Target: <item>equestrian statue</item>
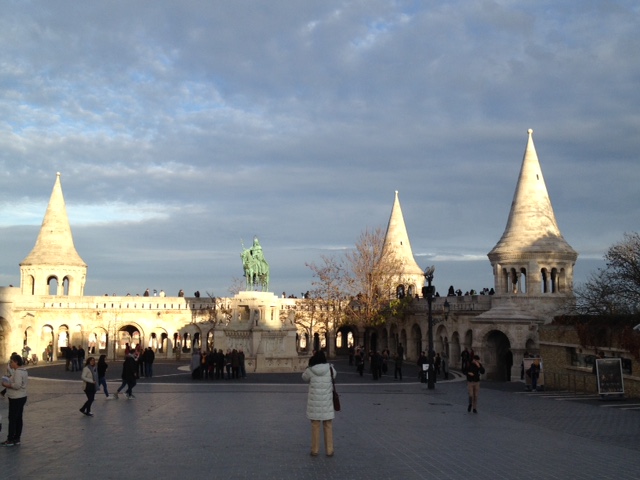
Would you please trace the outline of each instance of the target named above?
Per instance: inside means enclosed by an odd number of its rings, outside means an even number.
[[[264,292],[268,291],[269,283],[269,266],[264,257],[262,248],[256,235],[254,238],[252,248],[246,249],[242,243],[243,252],[241,254],[246,282],[246,291],[260,290]]]

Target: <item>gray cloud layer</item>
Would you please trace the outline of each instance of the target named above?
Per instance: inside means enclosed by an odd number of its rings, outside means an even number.
[[[568,242],[581,254],[576,271],[584,273],[626,231],[638,231],[640,64],[639,8],[635,2],[460,2],[316,1],[246,2],[33,2],[4,3],[0,17],[0,138],[2,224],[0,273],[6,284],[19,282],[18,264],[32,249],[57,171],[62,171],[63,187],[78,251],[89,266],[87,294],[142,292],[145,287],[209,291],[224,296],[234,277],[241,278],[240,241],[259,235],[272,270],[272,290],[297,293],[310,288],[311,276],[304,263],[353,245],[362,229],[386,225],[397,188],[417,261],[423,266],[436,264],[436,283],[477,289],[493,284],[487,255],[504,229],[529,127],[535,130],[534,138],[560,228]]]

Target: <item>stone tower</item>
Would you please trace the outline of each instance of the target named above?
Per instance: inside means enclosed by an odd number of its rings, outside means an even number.
[[[578,256],[576,252],[564,239],[557,224],[532,137],[533,130],[529,129],[527,144],[505,231],[496,245],[488,254],[493,269],[496,295],[506,296],[537,296],[542,295],[573,296],[573,268]]]
[[[56,179],[42,225],[34,247],[27,257],[20,263],[21,279],[21,291],[23,295],[54,295],[83,296],[87,270],[87,266],[76,251],[66,210],[60,179],[60,173],[57,173]]]
[[[398,277],[398,284],[396,288],[396,293],[401,294],[414,295],[420,292],[424,283],[424,275],[422,270],[415,260],[412,251],[398,196],[398,191],[395,191],[395,198],[385,237],[383,251],[386,252],[393,251],[402,263],[403,268]]]

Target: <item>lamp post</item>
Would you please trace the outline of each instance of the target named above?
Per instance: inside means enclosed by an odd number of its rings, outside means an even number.
[[[433,328],[432,305],[435,288],[432,284],[435,268],[436,267],[432,266],[425,269],[424,275],[427,283],[427,287],[423,287],[423,297],[427,300],[428,308],[428,352],[427,356],[428,360],[428,389],[435,389],[435,377],[433,342]]]

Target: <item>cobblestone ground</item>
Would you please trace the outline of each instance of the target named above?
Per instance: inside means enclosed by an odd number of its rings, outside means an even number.
[[[335,457],[309,456],[310,426],[305,416],[306,388],[298,374],[249,374],[246,379],[223,381],[193,381],[185,363],[157,362],[154,379],[141,378],[135,389],[136,400],[106,400],[102,392],[96,396],[93,419],[78,413],[85,399],[78,373],[65,372],[62,364],[30,367],[29,399],[24,414],[25,425],[20,446],[0,448],[0,479],[163,479],[187,477],[205,479],[392,479],[640,479],[640,401],[604,401],[595,396],[579,396],[561,392],[525,393],[521,382],[502,383],[482,382],[478,414],[467,413],[466,384],[459,378],[438,382],[432,391],[415,379],[415,366],[407,365],[402,383],[387,375],[375,383],[368,374],[361,378],[346,362],[337,361],[337,385],[343,405],[334,422]],[[120,364],[112,364],[108,375],[110,391],[117,389]],[[8,402],[0,402],[5,439]]]

